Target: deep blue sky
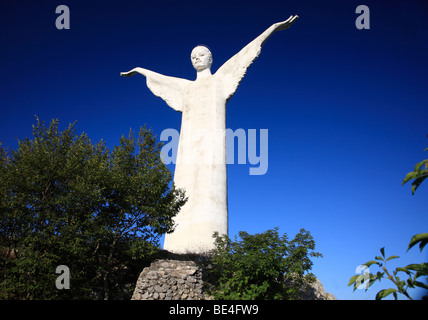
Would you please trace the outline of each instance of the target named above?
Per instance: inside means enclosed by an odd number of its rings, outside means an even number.
[[[256,234],[277,226],[292,238],[302,227],[311,232],[323,257],[315,260],[313,271],[328,291],[340,299],[374,299],[377,291],[390,285],[386,281],[365,293],[346,286],[357,266],[374,258],[385,245],[387,254],[402,256],[392,267],[421,261],[428,256],[417,248],[405,253],[411,235],[428,231],[427,203],[428,184],[423,184],[413,197],[409,185],[401,186],[401,181],[417,162],[427,158],[428,135],[428,1],[303,1],[138,1],[124,0],[118,1],[2,0],[0,6],[0,111],[0,140],[5,146],[17,147],[16,139],[30,137],[35,115],[48,122],[57,117],[63,127],[77,120],[77,130],[86,132],[94,142],[104,139],[110,146],[116,145],[121,135],[146,124],[158,135],[166,128],[180,129],[181,116],[148,90],[143,77],[121,78],[118,73],[139,66],[165,74],[194,80],[195,72],[190,61],[190,52],[195,45],[203,43],[210,47],[214,58],[212,72],[273,23],[284,20],[292,14],[299,14],[300,18],[290,29],[274,34],[263,47],[261,55],[251,67],[228,106],[227,127],[233,129],[269,129],[269,168],[266,175],[249,176],[250,164],[228,165],[229,228],[231,237],[241,230]],[[55,8],[62,4],[68,5],[71,13],[71,30],[57,30]],[[355,9],[362,3],[370,8],[370,30],[357,30]]]

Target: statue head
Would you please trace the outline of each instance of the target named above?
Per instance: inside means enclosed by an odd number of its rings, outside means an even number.
[[[192,50],[191,55],[191,59],[193,67],[198,71],[202,71],[206,69],[210,69],[213,61],[211,52],[208,47],[207,47],[203,45],[198,45]]]

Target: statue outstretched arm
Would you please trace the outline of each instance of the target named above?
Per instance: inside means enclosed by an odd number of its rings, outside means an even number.
[[[129,77],[134,75],[138,73],[146,77],[153,76],[155,76],[156,78],[157,75],[162,76],[161,74],[139,67],[137,67],[127,72],[121,72],[120,75],[124,77]]]
[[[290,16],[287,20],[280,22],[276,23],[271,26],[264,32],[258,37],[254,40],[260,39],[261,43],[262,46],[265,42],[274,32],[284,30],[289,28],[299,17],[298,15],[293,15],[295,16]]]
[[[170,107],[177,111],[182,112],[183,110],[183,100],[184,89],[190,81],[188,80],[174,77],[166,76],[144,68],[137,67],[127,72],[121,72],[120,75],[124,77],[129,77],[134,75],[138,73],[146,77],[146,82],[148,87],[154,95],[159,97],[165,101]]]
[[[262,47],[266,41],[274,32],[288,29],[298,18],[297,14],[289,17],[287,20],[273,24],[260,35],[252,41],[220,67],[216,73],[223,83],[227,101],[232,97],[244,76],[245,76],[247,70],[259,55]]]

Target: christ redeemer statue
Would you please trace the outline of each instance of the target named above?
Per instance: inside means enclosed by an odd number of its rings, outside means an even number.
[[[138,73],[146,77],[147,86],[153,94],[161,98],[173,109],[182,113],[182,121],[174,177],[174,183],[176,187],[184,189],[188,200],[174,220],[176,226],[173,232],[165,236],[164,249],[172,252],[181,253],[189,252],[198,253],[209,251],[214,245],[213,233],[217,232],[221,235],[228,233],[227,173],[226,168],[226,104],[235,92],[239,84],[245,75],[248,68],[259,55],[263,45],[274,32],[286,29],[292,25],[299,16],[295,15],[289,17],[286,21],[275,23],[220,67],[215,74],[211,74],[212,54],[206,46],[196,46],[191,53],[191,61],[197,72],[196,80],[192,81],[163,75],[143,68],[138,67],[120,74],[127,77]]]

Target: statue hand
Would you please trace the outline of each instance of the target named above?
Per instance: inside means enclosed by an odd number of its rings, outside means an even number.
[[[298,15],[294,15],[296,16],[291,16],[286,20],[282,22],[276,23],[273,26],[275,30],[275,31],[279,31],[284,30],[290,27],[299,17]]]
[[[134,75],[138,72],[134,71],[130,70],[132,71],[126,72],[121,72],[120,75],[124,77],[129,77]]]

